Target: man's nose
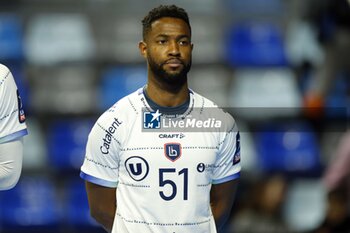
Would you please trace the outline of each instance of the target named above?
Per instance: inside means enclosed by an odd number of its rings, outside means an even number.
[[[171,56],[179,56],[180,54],[179,48],[179,44],[175,41],[174,41],[170,43],[169,46],[168,54]]]

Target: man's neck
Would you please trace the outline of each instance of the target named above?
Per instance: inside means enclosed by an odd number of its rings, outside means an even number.
[[[178,106],[184,103],[188,100],[189,96],[188,86],[187,83],[186,83],[177,90],[175,91],[171,91],[171,92],[163,88],[162,88],[154,82],[149,81],[145,89],[148,96],[151,100],[160,106],[169,107],[173,107]]]

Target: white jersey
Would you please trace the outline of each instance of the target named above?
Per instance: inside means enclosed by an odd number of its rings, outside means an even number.
[[[225,131],[207,132],[196,132],[186,129],[180,132],[161,132],[154,129],[160,128],[158,124],[152,125],[146,124],[158,119],[158,111],[151,109],[142,88],[120,100],[100,117],[94,126],[89,136],[86,151],[86,156],[81,169],[81,177],[90,182],[107,187],[117,187],[117,206],[112,233],[213,233],[217,232],[210,206],[210,191],[212,184],[217,184],[238,178],[240,173],[240,156],[239,135],[235,122],[231,116],[220,109],[210,101],[196,93],[190,91],[190,100],[185,114],[191,112],[194,108],[198,108],[202,116],[212,118],[210,109],[217,109],[225,120],[224,125]],[[145,109],[153,113],[151,121],[145,113]]]
[[[27,131],[25,121],[25,116],[20,96],[15,82],[12,74],[6,66],[0,64],[0,143],[8,142],[14,140],[27,134]]]

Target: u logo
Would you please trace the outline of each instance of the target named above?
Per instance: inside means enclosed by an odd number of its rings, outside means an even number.
[[[129,157],[125,162],[125,167],[129,175],[132,179],[136,181],[140,181],[144,179],[148,174],[149,170],[149,166],[147,162],[144,158],[137,156],[131,156],[133,157]]]
[[[140,175],[142,172],[142,165],[141,163],[137,163],[135,167],[135,164],[129,164],[129,168],[131,173],[136,176]]]

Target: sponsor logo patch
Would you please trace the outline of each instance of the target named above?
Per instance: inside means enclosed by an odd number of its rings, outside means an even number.
[[[17,91],[18,108],[18,118],[20,123],[24,123],[26,119],[26,118],[23,107],[22,101],[18,90]]]
[[[181,139],[185,137],[186,136],[182,133],[177,133],[173,134],[159,134],[159,138],[167,139],[178,138],[176,139]]]
[[[164,153],[166,157],[167,158],[173,162],[174,162],[180,158],[182,153],[181,144],[179,143],[167,143],[165,144],[164,145]]]
[[[241,158],[240,153],[241,148],[240,145],[240,133],[238,132],[236,136],[236,148],[233,160],[233,165],[234,165],[240,162],[240,156]]]
[[[133,180],[138,181],[145,179],[148,174],[149,170],[149,166],[147,162],[144,158],[137,156],[131,156],[133,157],[129,157],[125,162],[125,167],[129,175]]]
[[[161,127],[161,122],[160,118],[161,114],[158,109],[156,112],[144,112],[143,115],[143,128],[146,129],[160,129]]]
[[[204,172],[205,168],[206,167],[204,163],[199,163],[197,166],[197,171],[201,173]]]

